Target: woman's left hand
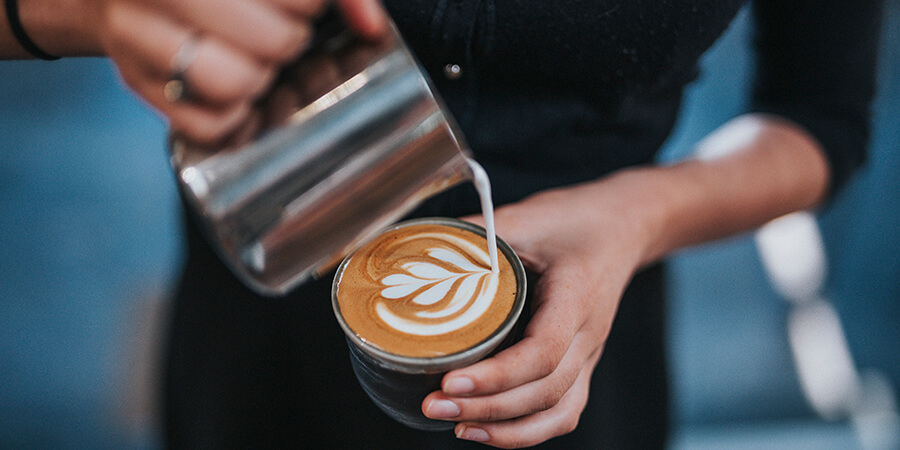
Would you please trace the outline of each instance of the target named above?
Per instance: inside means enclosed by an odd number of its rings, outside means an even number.
[[[455,429],[457,437],[505,448],[529,446],[572,431],[576,426],[587,401],[591,375],[600,357],[622,294],[634,273],[642,263],[644,244],[652,234],[637,215],[628,213],[616,182],[602,182],[543,192],[496,211],[496,232],[514,248],[536,280],[531,280],[533,314],[521,341],[492,357],[471,366],[450,372],[443,379],[442,390],[429,395],[423,402],[423,411],[428,417],[459,422]]]
[[[783,214],[814,206],[824,198],[829,182],[828,164],[822,149],[801,127],[773,116],[749,115],[733,119],[697,145],[706,158],[686,161],[675,165],[626,169],[596,182],[540,193],[496,211],[497,231],[513,248],[538,278],[531,281],[533,316],[526,329],[524,339],[496,356],[444,375],[442,390],[427,396],[422,405],[425,416],[458,422],[456,436],[500,447],[531,446],[574,429],[587,401],[591,373],[599,360],[623,291],[637,270],[676,249],[749,230]]]

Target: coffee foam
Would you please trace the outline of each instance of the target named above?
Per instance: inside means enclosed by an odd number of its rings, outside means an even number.
[[[469,231],[447,225],[429,223],[403,227],[386,232],[359,250],[347,261],[339,279],[337,298],[342,316],[349,327],[364,341],[390,353],[418,357],[431,357],[455,353],[474,346],[488,337],[501,326],[512,309],[516,296],[516,278],[511,266],[505,257],[499,258],[500,272],[493,272],[485,238]]]

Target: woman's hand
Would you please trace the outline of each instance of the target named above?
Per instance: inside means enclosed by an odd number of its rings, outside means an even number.
[[[636,215],[629,216],[621,202],[626,197],[615,195],[617,180],[545,192],[495,211],[497,232],[514,248],[535,278],[531,280],[533,316],[527,326],[523,340],[493,357],[471,366],[448,373],[443,379],[442,391],[430,394],[423,403],[423,411],[428,417],[460,422],[456,427],[456,436],[506,448],[529,446],[572,431],[576,426],[587,401],[591,374],[600,357],[623,291],[642,261],[644,244],[651,234],[642,219]]]
[[[749,115],[734,119],[697,145],[702,158],[666,167],[632,168],[593,183],[544,192],[496,211],[496,228],[538,278],[530,280],[534,313],[522,341],[488,359],[445,375],[441,391],[430,394],[423,402],[423,412],[430,418],[457,421],[456,436],[500,447],[529,446],[573,430],[587,400],[590,375],[599,360],[623,291],[636,270],[682,247],[745,231],[787,213],[814,206],[823,199],[829,182],[828,166],[821,148],[802,128],[773,116]]]
[[[126,84],[169,119],[173,129],[198,142],[213,142],[225,136],[247,119],[253,103],[269,86],[279,68],[298,57],[306,48],[313,34],[313,23],[329,4],[327,0],[102,0],[95,3],[97,41],[105,54],[114,61]],[[359,34],[375,38],[386,30],[386,17],[377,0],[336,0],[345,18]],[[183,78],[183,84],[171,83],[177,77]],[[184,96],[178,89],[187,87]]]

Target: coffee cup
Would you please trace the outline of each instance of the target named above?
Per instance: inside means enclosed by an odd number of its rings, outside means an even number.
[[[525,271],[517,255],[502,239],[497,239],[499,271],[492,271],[484,228],[461,220],[448,218],[426,218],[406,221],[388,228],[343,261],[337,270],[332,289],[332,304],[337,319],[347,338],[353,370],[365,392],[389,416],[410,427],[425,430],[445,430],[454,427],[453,423],[428,419],[421,411],[421,403],[429,393],[440,389],[442,376],[449,371],[470,365],[509,346],[517,336],[517,324],[524,307],[526,291]]]

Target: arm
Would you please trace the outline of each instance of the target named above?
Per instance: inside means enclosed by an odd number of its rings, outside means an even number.
[[[755,228],[774,218],[798,210],[812,208],[824,200],[829,185],[830,171],[826,157],[819,143],[802,128],[779,117],[753,114],[740,117],[724,125],[698,145],[697,158],[669,167],[634,172],[640,183],[652,186],[653,198],[642,199],[662,217],[663,230],[659,230],[653,235],[655,240],[646,252],[645,260],[652,262],[680,248],[717,239]]]
[[[64,56],[96,56],[101,54],[100,45],[90,31],[96,22],[96,2],[81,0],[20,0],[17,2],[20,21],[27,34],[39,47],[50,54]],[[11,30],[5,7],[0,9],[0,59],[29,59],[33,58],[16,40]]]

